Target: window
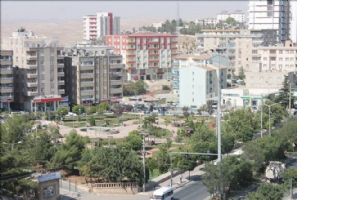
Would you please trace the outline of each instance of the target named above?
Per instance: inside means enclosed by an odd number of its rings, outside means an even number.
[[[263,60],[266,61],[267,59],[267,57],[263,57]]]
[[[283,54],[283,51],[281,50],[279,50],[279,54]]]
[[[283,61],[283,58],[281,57],[280,56],[279,61]]]

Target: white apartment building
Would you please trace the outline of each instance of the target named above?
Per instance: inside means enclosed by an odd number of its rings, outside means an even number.
[[[248,28],[253,31],[272,30],[276,31],[278,41],[283,42],[289,39],[290,31],[290,10],[289,1],[277,0],[262,0],[260,1],[249,1],[249,9],[248,11],[249,15],[248,20],[249,20],[248,24]]]
[[[197,19],[196,18],[195,23],[202,26],[216,26],[218,22],[219,21],[215,18],[203,18],[201,19]]]
[[[221,21],[225,21],[226,19],[230,17],[231,18],[236,19],[234,20],[240,23],[245,23],[246,21],[246,16],[244,12],[239,10],[237,11],[235,11],[230,13],[226,12],[218,14],[216,18],[218,22]]]
[[[33,33],[21,28],[17,32],[13,32],[11,37],[9,39],[9,46],[12,51],[13,49],[13,65],[19,68],[16,74],[15,84],[17,82],[18,88],[15,90],[22,90],[20,91],[16,91],[18,95],[18,103],[23,105],[23,109],[30,111],[39,110],[55,110],[58,105],[58,101],[60,101],[60,97],[64,95],[64,64],[62,48],[57,46],[57,42],[48,40],[44,37],[37,36]]]
[[[265,47],[260,46],[258,47],[254,47],[252,51],[252,66],[250,71],[255,72],[285,72],[285,73],[297,71],[297,47],[292,45],[291,41],[287,41],[284,45]]]
[[[179,106],[183,107],[185,106],[198,108],[206,104],[208,100],[216,100],[218,88],[217,85],[217,72],[218,68],[214,65],[201,63],[201,61],[193,62],[190,58],[187,64],[186,62],[187,66],[179,68],[179,93],[178,91],[179,99]],[[220,75],[220,87],[225,89],[226,85],[226,76],[227,72],[225,67],[219,67]]]
[[[12,62],[13,52],[9,50],[0,50],[0,102],[0,109],[9,110],[10,110],[10,105],[14,100],[14,77],[13,66]]]
[[[251,107],[254,110],[258,109],[261,104],[261,99],[266,96],[270,94],[277,93],[279,89],[275,88],[257,88],[237,87],[239,88],[234,88],[222,89],[221,94],[221,104],[222,108],[227,110],[234,109],[238,109],[247,107]]]
[[[290,38],[293,43],[297,43],[297,1],[290,1],[290,11],[291,9],[290,16]]]
[[[123,97],[123,90],[122,86],[125,79],[124,70],[124,65],[122,62],[122,56],[113,54],[113,49],[106,46],[96,45],[77,45],[76,47],[72,48],[65,58],[69,62],[66,62],[66,72],[70,79],[66,79],[66,88],[70,101],[75,104],[92,104],[107,101],[113,102]]]
[[[102,38],[107,35],[118,34],[120,33],[120,17],[116,16],[113,16],[111,12],[100,12],[95,15],[87,15],[83,17],[83,36],[84,40],[96,40]]]

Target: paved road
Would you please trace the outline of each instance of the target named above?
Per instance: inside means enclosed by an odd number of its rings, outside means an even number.
[[[203,200],[208,199],[209,195],[210,195],[206,188],[201,181],[194,181],[182,188],[177,190],[174,194],[174,198],[176,198],[180,200]]]

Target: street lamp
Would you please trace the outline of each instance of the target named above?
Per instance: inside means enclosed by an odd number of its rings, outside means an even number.
[[[269,135],[271,135],[271,107],[279,103],[275,103],[271,104],[267,105],[269,104],[265,104],[265,106],[267,106],[269,110]]]
[[[143,137],[141,138],[143,138],[142,141],[143,145],[142,146],[143,162],[143,173],[144,177],[143,182],[143,192],[145,192],[145,188],[146,176],[145,159],[145,139],[146,135],[145,133],[141,133]]]

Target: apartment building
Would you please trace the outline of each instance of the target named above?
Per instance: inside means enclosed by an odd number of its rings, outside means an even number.
[[[114,48],[114,53],[123,55],[123,63],[125,63],[127,71],[127,80],[152,80],[169,79],[171,71],[172,63],[173,58],[177,55],[177,36],[175,35],[161,33],[137,32],[139,33],[106,36],[105,41],[106,45]]]
[[[285,73],[297,71],[297,47],[293,45],[291,41],[286,41],[285,45],[279,44],[281,45],[275,46],[264,47],[262,46],[256,47],[252,49],[252,66],[250,71],[255,72],[285,72]]]
[[[178,79],[179,89],[178,93],[179,99],[179,106],[182,107],[186,106],[191,107],[198,108],[206,104],[208,100],[216,100],[218,89],[218,80],[217,75],[218,69],[220,74],[220,88],[226,88],[227,84],[226,78],[227,76],[227,69],[223,66],[218,67],[215,65],[208,64],[204,62],[204,58],[201,59],[195,59],[195,61],[189,59],[189,61],[185,63],[188,66],[182,66],[179,69]]]
[[[221,105],[222,109],[228,110],[233,109],[238,109],[248,107],[252,108],[253,110],[257,110],[261,104],[262,98],[270,94],[274,94],[278,92],[278,89],[268,88],[257,88],[239,87],[235,87],[237,88],[232,88],[222,89],[221,92]]]
[[[216,21],[224,21],[229,18],[233,18],[236,21],[240,23],[245,23],[246,21],[246,15],[243,11],[239,10],[236,11],[228,13],[230,12],[223,12],[217,15],[216,19],[218,20]]]
[[[216,18],[204,18],[200,19],[196,19],[195,22],[195,23],[202,26],[203,27],[207,26],[211,26],[213,27],[217,25],[218,21]]]
[[[95,15],[87,15],[83,17],[83,39],[86,40],[96,40],[102,38],[107,35],[119,34],[120,32],[120,17],[116,16],[115,16],[110,12],[100,12]]]
[[[249,17],[248,28],[256,33],[258,32],[264,37],[274,36],[277,42],[284,42],[290,38],[290,15],[291,17],[290,10],[290,2],[282,0],[263,0],[259,1],[249,1]]]
[[[0,110],[10,110],[10,105],[14,100],[14,76],[12,59],[13,55],[13,52],[9,50],[0,50]]]
[[[198,48],[202,51],[211,51],[222,50],[223,54],[228,57],[229,61],[228,72],[228,80],[233,81],[231,76],[237,76],[242,67],[245,71],[248,71],[252,64],[251,59],[251,52],[253,47],[252,42],[252,36],[250,35],[250,31],[246,30],[204,30],[202,33],[197,35],[197,40]]]
[[[110,102],[114,102],[121,98],[123,94],[123,90],[122,86],[125,78],[124,71],[124,66],[121,55],[116,55],[113,53],[113,49],[106,46],[85,44],[78,44],[67,52],[65,59],[65,71],[67,79],[66,80],[66,93],[69,97],[70,104],[95,104],[106,101]]]
[[[47,40],[45,37],[38,36],[31,32],[21,28],[17,32],[13,32],[9,40],[9,46],[12,51],[13,49],[13,65],[17,67],[15,74],[16,96],[15,98],[19,108],[29,111],[48,110],[55,110],[59,105],[61,98],[64,94],[64,64],[63,49],[62,47],[58,47],[56,41]]]

